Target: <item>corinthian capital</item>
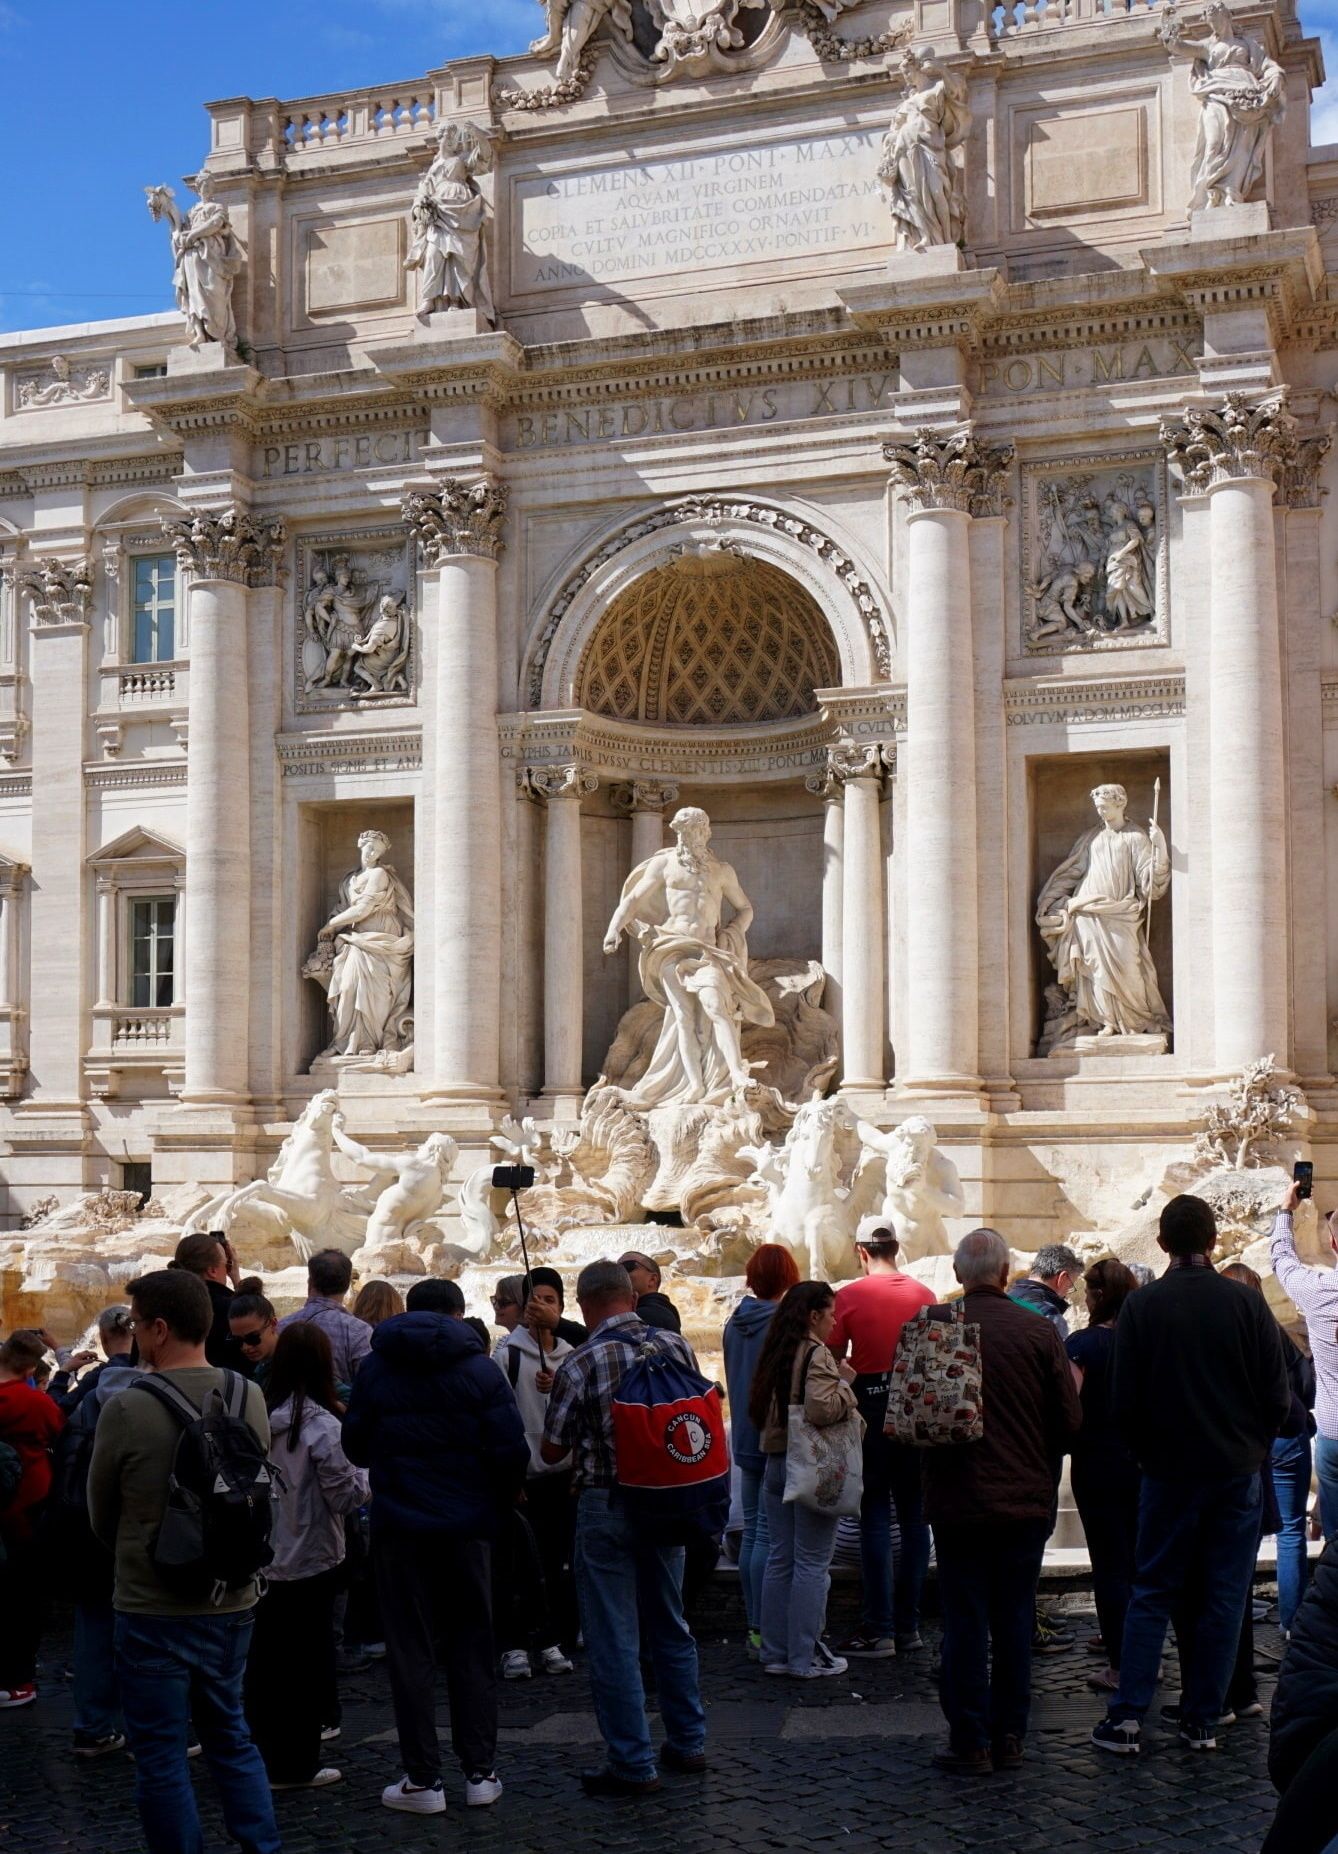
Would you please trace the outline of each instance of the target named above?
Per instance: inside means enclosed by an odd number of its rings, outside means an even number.
[[[884,751],[881,743],[841,742],[828,749],[827,768],[831,778],[844,787],[849,781],[864,778],[881,778],[884,770]]]
[[[423,552],[426,563],[434,568],[453,555],[468,555],[497,560],[503,545],[503,527],[508,505],[508,486],[492,477],[484,477],[470,484],[454,478],[444,480],[437,491],[407,491],[401,507],[404,521]]]
[[[971,423],[947,433],[921,429],[911,444],[885,443],[884,456],[892,467],[893,482],[917,510],[954,510],[976,516],[997,516],[1003,512],[1005,479],[1014,454],[1011,446],[989,446],[978,441]]]
[[[578,799],[597,790],[598,778],[577,763],[558,766],[526,769],[522,777],[524,787],[531,797],[547,802],[569,798]]]
[[[1159,435],[1169,460],[1182,468],[1187,493],[1201,493],[1225,481],[1258,477],[1281,484],[1297,462],[1299,444],[1296,421],[1287,408],[1287,392],[1283,389],[1253,404],[1244,392],[1227,393],[1220,407],[1206,409],[1185,407],[1178,423],[1163,420]]]
[[[287,534],[283,521],[261,521],[242,509],[231,507],[220,510],[199,512],[186,519],[162,518],[163,534],[173,542],[179,565],[200,579],[225,580],[252,589],[275,585],[282,572],[282,553]]]
[[[33,620],[37,626],[85,622],[93,590],[92,566],[87,556],[72,560],[45,559],[32,563],[19,571],[18,586],[31,600]]]

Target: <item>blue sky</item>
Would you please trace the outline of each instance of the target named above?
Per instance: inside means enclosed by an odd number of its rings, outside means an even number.
[[[165,229],[149,220],[142,188],[193,170],[207,150],[203,101],[243,94],[291,98],[417,76],[460,54],[519,51],[543,24],[537,0],[174,0],[0,0],[0,65],[7,107],[0,111],[0,331],[147,313],[172,307]],[[1319,106],[1314,140],[1338,142],[1338,0],[1301,0],[1307,28],[1324,34],[1327,67],[1335,76]]]

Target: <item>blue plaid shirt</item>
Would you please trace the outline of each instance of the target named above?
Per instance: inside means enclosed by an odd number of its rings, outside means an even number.
[[[638,1345],[651,1340],[657,1349],[667,1351],[693,1369],[696,1359],[688,1343],[675,1333],[649,1327],[633,1313],[611,1315],[592,1332],[586,1342],[564,1358],[556,1373],[544,1427],[544,1440],[572,1453],[579,1486],[611,1489],[617,1482],[613,1436],[612,1403],[623,1376],[636,1355],[628,1340]]]

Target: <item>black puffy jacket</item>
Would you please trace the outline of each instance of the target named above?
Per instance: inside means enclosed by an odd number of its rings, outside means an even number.
[[[1315,1566],[1311,1584],[1294,1620],[1273,1702],[1269,1754],[1269,1774],[1280,1792],[1286,1789],[1322,1738],[1338,1727],[1338,1549],[1330,1542]]]
[[[460,1320],[429,1312],[410,1312],[386,1320],[373,1331],[371,1352],[357,1372],[343,1426],[343,1446],[349,1459],[370,1472],[372,1527],[461,1538],[494,1538],[503,1512],[523,1484],[530,1457],[523,1424],[512,1388],[475,1333]]]

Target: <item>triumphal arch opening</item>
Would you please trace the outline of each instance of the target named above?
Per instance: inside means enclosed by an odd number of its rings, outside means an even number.
[[[523,1207],[537,1248],[570,1263],[630,1245],[660,1253],[704,1331],[755,1241],[774,1236],[813,1274],[849,1274],[857,1219],[884,1211],[927,1280],[971,1221],[995,1224],[1022,1256],[1053,1239],[1142,1260],[1165,1196],[1192,1183],[1220,1207],[1228,1248],[1257,1251],[1283,1163],[1312,1154],[1323,1198],[1338,1173],[1332,993],[1338,984],[1338,580],[1330,430],[1338,387],[1338,148],[1312,146],[1309,102],[1324,73],[1292,0],[1200,7],[1085,0],[549,0],[527,55],[462,59],[402,84],[207,106],[190,189],[143,177],[178,308],[164,315],[0,338],[0,1285],[7,1318],[92,1311],[185,1228],[226,1227],[246,1261],[297,1290],[304,1255],[334,1241],[367,1273],[508,1272],[518,1255],[514,1206],[490,1186],[499,1159],[535,1166]]]

